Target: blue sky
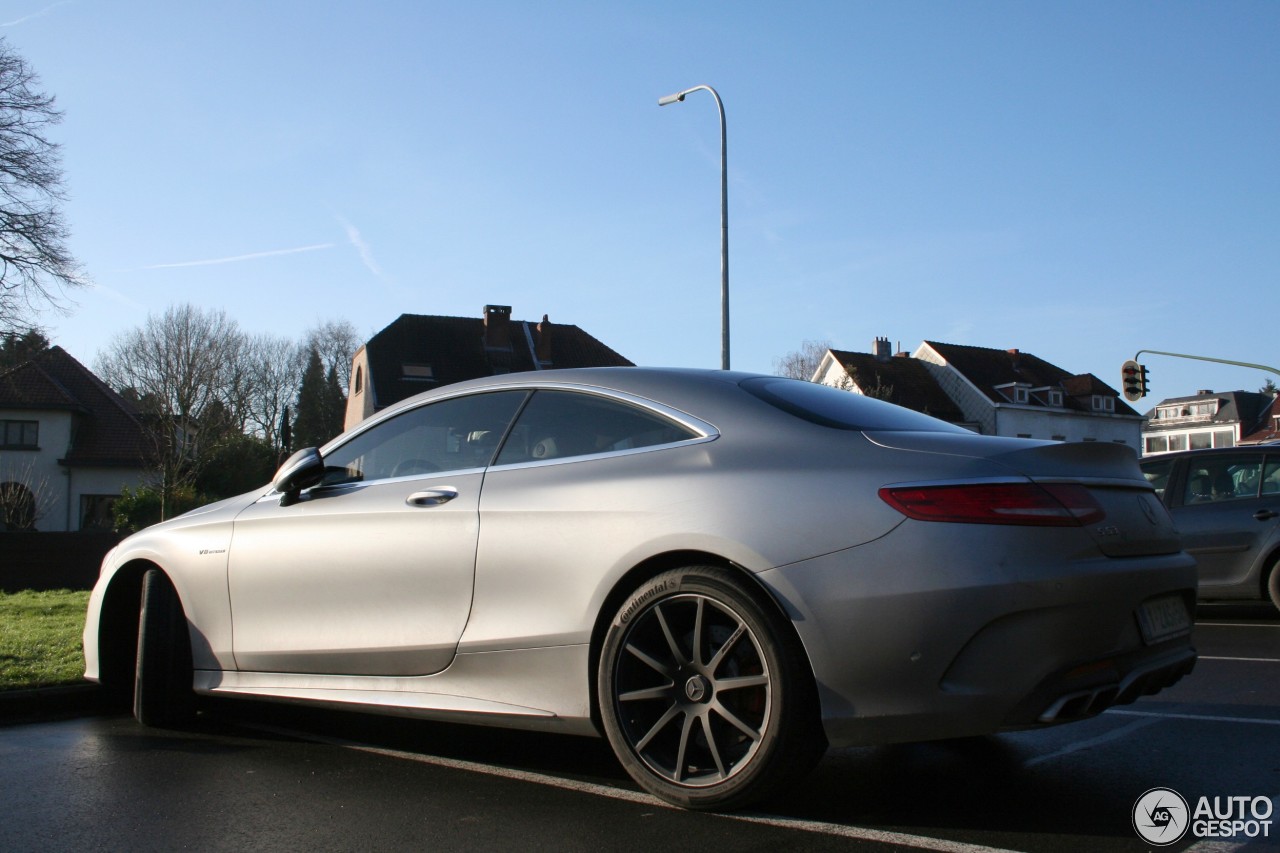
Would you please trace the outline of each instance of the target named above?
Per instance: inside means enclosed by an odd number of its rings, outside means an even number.
[[[727,112],[733,367],[764,372],[808,338],[866,352],[877,335],[912,350],[923,340],[1023,350],[1119,387],[1119,364],[1144,347],[1280,366],[1269,323],[1280,307],[1280,4],[1272,2],[430,2],[0,0],[0,35],[30,62],[67,117],[54,132],[63,149],[73,250],[95,284],[70,318],[45,318],[54,341],[89,365],[112,336],[179,301],[225,310],[247,330],[297,337],[318,321],[345,317],[368,336],[404,312],[478,317],[485,303],[511,304],[515,318],[575,323],[638,364],[719,366],[719,126],[714,101],[704,92],[659,109],[658,97],[701,83],[718,89]],[[1152,398],[1261,386],[1267,373],[1152,356]]]

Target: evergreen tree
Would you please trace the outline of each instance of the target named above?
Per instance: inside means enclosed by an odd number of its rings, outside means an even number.
[[[12,332],[4,334],[0,341],[0,372],[19,366],[49,348],[51,344],[47,337],[40,331],[36,329],[29,329],[24,332]]]
[[[339,386],[335,370],[331,368],[326,376],[320,353],[312,347],[297,396],[296,415],[292,429],[293,446],[297,448],[320,446],[341,432],[345,406],[345,399]]]
[[[346,400],[344,387],[335,367],[331,366],[326,377],[325,398],[327,420],[326,424],[327,430],[332,433],[331,437],[336,436],[342,432],[345,420]]]

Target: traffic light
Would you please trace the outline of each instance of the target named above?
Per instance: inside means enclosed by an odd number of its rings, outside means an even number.
[[[1131,402],[1135,402],[1148,394],[1148,384],[1147,380],[1148,374],[1147,368],[1133,360],[1127,360],[1122,366],[1122,385],[1124,397]]]

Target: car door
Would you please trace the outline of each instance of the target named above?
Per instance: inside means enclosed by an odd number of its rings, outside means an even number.
[[[1177,498],[1170,510],[1185,549],[1197,559],[1202,592],[1226,592],[1229,587],[1251,584],[1259,562],[1264,558],[1277,534],[1280,520],[1280,458],[1265,459],[1261,450],[1186,456],[1186,468],[1179,480]]]
[[[536,391],[520,415],[488,475],[481,503],[482,534],[477,556],[476,611],[467,627],[468,648],[501,647],[512,642],[551,645],[582,642],[597,614],[600,577],[626,554],[635,554],[670,527],[689,497],[675,487],[677,473],[693,477],[709,463],[698,446],[717,437],[716,428],[685,415],[603,392],[543,388]]]
[[[504,391],[455,397],[413,408],[364,429],[325,454],[326,479],[291,502],[270,494],[243,511],[235,520],[228,569],[235,661],[241,671],[396,676],[436,673],[450,664],[470,610],[479,519],[478,506],[485,469],[526,394],[521,391]]]

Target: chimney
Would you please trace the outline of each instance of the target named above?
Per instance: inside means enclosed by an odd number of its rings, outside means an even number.
[[[552,330],[548,315],[544,314],[543,318],[536,328],[537,334],[535,355],[539,363],[543,365],[550,365],[552,361]]]
[[[511,346],[509,321],[511,312],[511,306],[487,305],[484,308],[484,340],[486,349],[505,349],[509,350]]]
[[[877,361],[884,362],[888,361],[892,356],[892,350],[888,337],[875,337],[873,345],[873,354]]]

